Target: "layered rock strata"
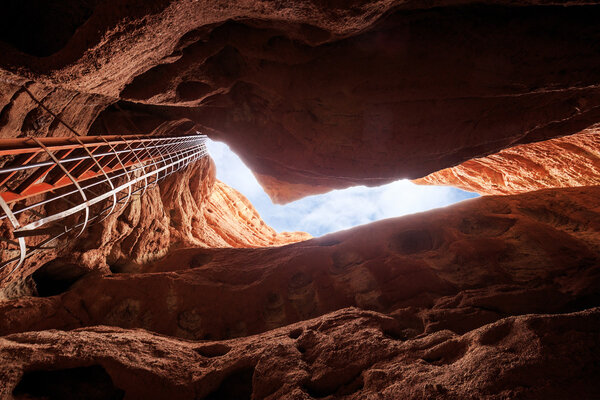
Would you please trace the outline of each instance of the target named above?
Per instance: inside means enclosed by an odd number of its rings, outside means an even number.
[[[422,178],[412,181],[418,184],[435,185],[447,185],[482,194],[515,194],[547,188],[592,186],[600,183],[600,133],[598,128],[593,128],[574,135],[524,145],[515,146],[485,157],[472,159],[454,167],[441,170]]]

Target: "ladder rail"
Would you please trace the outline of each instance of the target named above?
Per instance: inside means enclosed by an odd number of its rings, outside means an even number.
[[[124,136],[57,138],[33,138],[0,140],[0,174],[0,223],[9,228],[9,237],[0,238],[0,270],[12,264],[11,273],[22,265],[26,258],[52,247],[48,247],[51,243],[77,231],[80,236],[90,223],[103,220],[117,210],[122,211],[135,196],[143,196],[148,189],[172,174],[206,156],[205,135],[198,134],[178,137],[154,137]],[[10,185],[23,188],[21,192],[12,192],[8,185],[19,171],[27,171],[31,174],[20,178],[28,184]],[[30,162],[43,153],[50,159],[48,161]],[[15,158],[2,164],[2,157]],[[67,156],[77,150],[76,157]],[[16,165],[18,160],[23,160],[23,165]]]

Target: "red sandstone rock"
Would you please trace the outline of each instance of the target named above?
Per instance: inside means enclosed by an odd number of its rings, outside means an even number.
[[[34,13],[55,18],[40,18],[37,24],[20,24],[0,32],[0,68],[10,70],[23,77],[88,96],[95,94],[119,107],[107,107],[92,126],[92,133],[104,132],[126,110],[148,124],[147,134],[160,122],[186,120],[213,137],[226,141],[265,183],[265,188],[277,202],[285,202],[316,191],[362,184],[377,185],[401,178],[416,178],[519,144],[572,134],[595,125],[600,121],[599,62],[597,23],[599,8],[586,2],[569,2],[567,6],[536,2],[495,1],[491,3],[449,0],[432,4],[426,2],[372,1],[301,3],[256,2],[164,1],[121,0],[114,2],[51,3],[37,7]],[[24,14],[16,5],[5,13],[17,20]]]
[[[65,399],[73,398],[75,388],[77,396],[93,399],[121,398],[220,399],[308,399],[315,398],[377,399],[533,398],[574,398],[591,399],[600,396],[598,360],[600,356],[597,334],[600,329],[600,310],[596,308],[572,314],[508,317],[461,335],[448,331],[407,339],[398,337],[397,332],[408,322],[378,313],[350,308],[255,336],[219,342],[195,342],[155,335],[143,330],[128,330],[101,326],[69,331],[49,331],[21,333],[0,338],[0,394],[3,398],[51,395]]]
[[[70,291],[54,297],[22,298],[0,304],[0,334],[43,329],[69,329],[93,325],[108,325],[129,328],[137,327],[172,336],[197,339],[220,339],[254,334],[351,306],[399,315],[413,323],[406,327],[408,336],[448,329],[461,334],[506,316],[529,313],[551,313],[568,312],[595,305],[599,299],[600,274],[600,187],[556,189],[520,195],[479,198],[430,212],[381,221],[319,238],[278,248],[244,249],[185,249],[170,251],[166,257],[136,274],[90,275],[80,280]],[[59,275],[55,281],[41,281],[39,289],[49,291],[61,281]]]
[[[60,265],[75,266],[83,272],[96,271],[107,273],[111,271],[132,271],[167,254],[171,250],[182,247],[244,247],[277,246],[309,239],[311,235],[301,232],[288,232],[278,233],[265,223],[254,208],[242,194],[215,179],[214,164],[208,157],[176,175],[171,176],[158,187],[150,188],[143,197],[133,200],[122,212],[114,214],[100,224],[93,225],[77,240],[65,239],[57,250],[44,252],[27,260],[26,264],[10,276],[7,268],[0,272],[4,278],[1,283],[2,290],[0,296],[9,298],[31,293],[32,287],[30,279],[23,279],[39,268],[57,258]]]
[[[600,134],[595,127],[574,135],[512,147],[486,157],[469,160],[455,167],[445,169],[413,181],[418,184],[447,185],[482,194],[514,194],[548,188],[588,186],[600,184]]]
[[[69,131],[30,96],[24,88],[80,133],[184,134],[199,129],[232,145],[275,199],[282,202],[334,188],[360,184],[376,185],[402,177],[416,178],[481,156],[470,170],[463,165],[437,179],[508,193],[545,187],[581,185],[587,187],[478,199],[450,208],[372,224],[320,238],[276,248],[207,248],[232,246],[253,247],[306,239],[304,234],[277,234],[262,224],[255,211],[240,194],[215,181],[208,159],[171,179],[59,252],[45,254],[2,283],[4,300],[0,300],[0,335],[0,356],[0,397],[53,397],[120,398],[385,398],[598,398],[600,271],[600,188],[597,179],[597,137],[592,133],[600,118],[598,5],[581,3],[444,1],[434,3],[381,1],[301,3],[116,0],[111,2],[53,2],[22,10],[16,1],[2,7],[3,15],[16,23],[0,25],[0,90],[0,137],[69,135]],[[497,188],[481,182],[483,164]],[[571,170],[565,171],[566,157],[578,156]],[[585,131],[575,136],[544,140]]]
[[[9,138],[30,136],[37,137],[69,137],[75,135],[66,125],[82,135],[86,134],[97,117],[99,113],[115,101],[102,96],[89,94],[66,90],[61,88],[33,82],[0,69],[0,138]],[[64,124],[50,114],[46,109],[57,115]]]
[[[208,201],[204,207],[205,228],[195,234],[204,247],[218,248],[223,247],[261,247],[278,246],[311,239],[312,236],[304,232],[286,232],[278,233],[266,224],[252,205],[241,193],[220,181],[216,181]]]

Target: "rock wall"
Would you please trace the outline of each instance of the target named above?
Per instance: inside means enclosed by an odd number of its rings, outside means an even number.
[[[192,342],[153,334],[143,330],[97,327],[68,331],[48,331],[20,333],[0,338],[0,373],[4,377],[0,390],[1,397],[23,399],[42,395],[71,400],[73,391],[90,399],[126,398],[189,399],[296,399],[329,398],[360,399],[373,397],[385,399],[524,398],[540,399],[573,397],[590,399],[599,397],[597,358],[599,353],[597,333],[600,328],[600,310],[596,308],[572,314],[508,317],[461,335],[447,330],[407,340],[397,334],[403,323],[384,314],[350,308],[255,336],[225,341]]]
[[[82,93],[32,81],[0,69],[0,138],[31,137],[69,137],[75,135],[74,131],[82,135],[86,134],[97,117],[107,106],[115,101],[100,95]]]
[[[91,275],[82,279],[70,290],[60,296],[21,298],[1,305],[0,334],[42,329],[72,329],[84,326],[103,325],[145,329],[167,335],[195,339],[223,339],[254,334],[351,306],[398,315],[411,321],[414,335],[447,329],[461,334],[503,317],[517,314],[570,312],[596,305],[600,300],[600,238],[597,233],[600,226],[600,186],[577,189],[555,189],[522,195],[474,199],[448,208],[382,221],[315,239],[278,248],[240,249],[205,249],[191,248],[169,251],[168,255],[136,274]]]
[[[0,323],[0,370],[4,378],[0,391],[5,396],[64,394],[75,386],[79,393],[100,393],[98,398],[228,398],[242,399],[381,398],[554,398],[569,397],[594,398],[599,396],[597,359],[600,354],[598,343],[600,289],[600,187],[573,189],[554,189],[521,195],[480,198],[440,210],[380,222],[285,247],[262,249],[180,249],[140,273],[84,277],[70,290],[50,297],[26,297],[0,304],[3,317]]]
[[[155,261],[174,249],[188,246],[218,248],[241,247],[278,246],[308,239],[312,237],[304,232],[277,232],[266,224],[244,196],[216,179],[214,163],[208,156],[177,175],[170,176],[158,186],[149,189],[144,196],[134,198],[126,208],[110,216],[101,223],[92,226],[78,239],[68,238],[60,242],[57,249],[40,253],[28,259],[25,265],[10,275],[8,269],[2,270],[2,287],[0,297],[13,297],[37,292],[29,277],[36,270],[42,268],[58,269],[57,274],[71,276],[64,270],[75,269],[78,278],[92,271],[104,273],[139,270],[142,265]]]
[[[412,181],[418,184],[435,185],[447,185],[482,194],[515,194],[547,188],[588,186],[600,184],[600,134],[597,128],[591,128],[578,134],[524,145],[515,146],[485,157],[472,159],[454,167],[441,170],[422,178]]]
[[[218,248],[229,247],[263,247],[278,246],[307,240],[313,237],[306,232],[277,232],[266,224],[252,205],[243,195],[236,190],[217,180],[206,205],[204,214],[205,228],[196,234],[197,239],[201,242],[204,247]]]
[[[80,238],[66,237],[59,242],[56,249],[41,252],[26,260],[23,266],[12,274],[8,267],[0,270],[0,298],[9,298],[35,293],[36,290],[30,277],[34,271],[59,258],[62,271],[65,265],[77,266],[74,276],[78,277],[91,271],[103,272],[133,270],[166,254],[170,249],[184,246],[215,247],[253,247],[267,245],[280,245],[307,239],[311,236],[300,231],[278,233],[264,223],[256,211],[244,196],[221,182],[216,181],[214,163],[207,158],[177,175],[170,177],[158,187],[149,189],[144,197],[133,199],[130,205],[106,219],[100,224],[91,226]],[[98,117],[106,114],[106,110],[120,110],[114,100],[101,95],[82,93],[28,80],[6,71],[0,70],[0,138],[29,137],[68,137],[85,134],[101,125],[108,133],[139,134],[162,136],[189,134],[195,125],[186,119],[166,120],[122,111],[118,118],[104,119]],[[9,233],[7,220],[0,222],[3,237]],[[10,255],[2,253],[7,245],[0,241],[0,260]],[[16,185],[17,176],[10,184]]]
[[[250,2],[235,1],[217,5],[210,1],[174,0],[136,0],[63,2],[69,13],[58,13],[52,6],[38,4],[36,25],[34,30],[22,36],[23,25],[0,33],[0,67],[32,80],[80,93],[100,95],[124,108],[157,121],[188,119],[200,130],[228,143],[259,177],[274,200],[283,203],[311,193],[360,184],[377,185],[401,178],[414,179],[512,146],[577,133],[598,123],[600,116],[598,29],[598,7],[587,2],[492,1],[487,3],[451,0],[433,3],[394,0],[308,3]],[[12,6],[5,15],[20,18],[19,6]],[[48,41],[41,32],[50,32],[57,40]]]
[[[93,250],[85,251],[78,258],[77,263],[84,259],[89,266],[106,265],[112,271],[119,272],[135,270],[166,255],[170,251],[183,247],[215,248],[277,246],[309,239],[310,235],[303,232],[288,232],[278,233],[264,222],[256,210],[243,195],[216,179],[214,164],[210,158],[206,158],[181,173],[170,177],[158,187],[131,204],[122,214],[113,216],[105,223],[91,229],[70,251],[76,251],[84,246]]]

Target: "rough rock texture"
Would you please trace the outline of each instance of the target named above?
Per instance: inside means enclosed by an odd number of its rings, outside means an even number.
[[[470,200],[448,208],[382,221],[308,241],[277,248],[245,249],[183,249],[169,252],[166,257],[136,274],[91,275],[79,280],[72,289],[58,296],[21,298],[0,304],[0,334],[43,329],[69,329],[93,325],[108,325],[126,328],[143,328],[163,334],[193,339],[221,339],[254,334],[350,306],[402,315],[413,322],[411,329],[418,333],[429,333],[444,329],[462,333],[507,316],[528,313],[569,312],[600,305],[600,186],[586,188],[546,190],[524,195],[489,197]]]
[[[304,232],[288,232],[278,233],[264,222],[256,210],[243,195],[216,179],[214,164],[208,157],[181,173],[170,177],[156,189],[150,192],[126,209],[124,213],[110,218],[108,222],[93,228],[79,241],[92,250],[81,256],[94,258],[90,265],[102,265],[105,257],[108,265],[114,271],[129,270],[159,259],[173,249],[192,246],[205,248],[278,246],[312,238]],[[82,244],[77,244],[73,248],[80,249]]]
[[[265,223],[250,202],[238,191],[217,180],[204,208],[205,227],[194,235],[203,247],[217,248],[222,247],[261,247],[278,246],[307,240],[313,237],[309,234],[304,232],[283,232],[279,233]]]
[[[259,177],[276,201],[285,202],[309,193],[358,184],[376,185],[400,178],[418,178],[438,170],[515,145],[576,133],[599,122],[600,34],[597,28],[600,7],[589,2],[495,1],[487,3],[449,0],[435,3],[414,1],[292,2],[264,1],[215,3],[211,1],[173,0],[133,0],[72,2],[60,1],[66,12],[52,3],[36,4],[34,15],[26,10],[27,2],[12,2],[3,15],[17,23],[25,16],[36,23],[19,23],[0,31],[0,66],[30,79],[80,93],[100,95],[117,103],[118,107],[157,121],[188,119],[207,133],[230,144]],[[99,120],[112,119],[107,108]]]
[[[199,130],[228,143],[246,161],[273,199],[279,202],[354,184],[376,185],[403,177],[419,178],[452,166],[428,179],[501,194],[552,188],[524,194],[481,198],[448,208],[380,222],[281,247],[272,246],[308,238],[301,233],[277,234],[264,224],[245,198],[216,180],[209,159],[168,180],[58,252],[48,252],[9,278],[0,275],[0,398],[117,399],[162,398],[235,399],[480,399],[596,399],[600,397],[600,198],[597,127],[600,122],[600,7],[594,2],[442,0],[437,2],[378,0],[308,2],[173,0],[9,1],[0,7],[0,82],[0,138],[28,135],[61,136],[74,134],[59,119],[81,134],[184,134]]]
[[[35,82],[14,75],[0,69],[0,138],[28,137],[55,137],[75,136],[73,130],[84,136],[102,110],[115,101],[100,95],[81,93]]]
[[[151,188],[143,198],[134,199],[128,207],[89,229],[78,240],[68,236],[58,244],[57,249],[39,253],[27,260],[23,267],[11,274],[7,267],[0,271],[0,298],[13,297],[32,293],[33,287],[30,275],[36,270],[50,263],[52,270],[70,268],[77,271],[65,274],[76,278],[90,271],[131,270],[165,255],[169,249],[188,246],[213,247],[253,247],[267,245],[280,245],[310,238],[306,233],[278,233],[264,223],[256,211],[240,193],[215,180],[214,165],[207,158],[181,174],[171,177],[158,188]],[[184,118],[171,121],[123,111],[118,118],[107,119],[98,118],[106,108],[120,110],[117,105],[110,105],[117,100],[100,95],[82,93],[28,80],[6,71],[0,70],[0,138],[66,136],[88,133],[95,126],[101,126],[112,134],[145,134],[157,136],[182,135],[193,132],[194,124]],[[14,257],[2,252],[7,244],[0,241],[0,259]],[[8,220],[0,222],[3,238],[7,233]],[[21,214],[20,222],[24,224],[26,216]],[[2,158],[0,165],[10,159]]]
[[[595,127],[574,135],[530,144],[515,146],[486,157],[472,159],[454,167],[445,169],[413,181],[418,184],[439,185],[447,185],[482,194],[514,194],[548,188],[588,186],[600,184],[600,131]]]
[[[303,232],[288,232],[278,233],[266,224],[245,197],[235,190],[216,180],[214,164],[210,158],[206,158],[178,174],[169,177],[157,187],[150,188],[144,196],[133,199],[125,209],[110,216],[100,224],[93,225],[77,240],[65,239],[56,250],[43,252],[28,259],[25,265],[10,275],[7,268],[0,271],[1,283],[0,297],[9,298],[36,292],[30,279],[26,278],[39,268],[54,270],[69,281],[76,279],[91,271],[106,273],[138,270],[143,265],[156,260],[176,248],[194,246],[204,248],[276,246],[309,239],[311,236]]]
[[[600,309],[596,308],[573,314],[508,317],[461,335],[445,329],[429,335],[407,338],[398,334],[410,321],[377,313],[350,308],[259,335],[219,342],[192,342],[156,335],[143,330],[127,330],[102,326],[66,332],[54,330],[16,334],[0,338],[0,395],[4,398],[28,399],[51,395],[55,398],[120,399],[302,399],[324,398],[365,399],[464,399],[468,398],[505,399],[551,399],[568,398],[591,399],[600,397],[598,358],[600,354],[598,335],[600,328]]]

